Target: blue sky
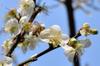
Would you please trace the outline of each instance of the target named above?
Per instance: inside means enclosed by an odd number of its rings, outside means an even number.
[[[58,4],[59,6],[55,8],[51,9],[49,9],[49,15],[46,15],[42,13],[37,16],[36,20],[40,22],[42,22],[46,24],[46,27],[48,27],[52,25],[57,24],[61,26],[63,32],[68,34],[68,20],[66,18],[69,16],[66,16],[66,12],[64,8],[64,6],[59,3],[58,3],[53,0],[48,1],[46,0],[42,0],[48,5]],[[43,56],[39,58],[38,59],[38,60],[30,65],[31,66],[41,66],[39,65],[44,66],[72,66],[72,65],[67,59],[64,55],[63,50],[64,49],[59,48],[55,50],[54,50],[47,54],[46,54]],[[100,51],[99,53],[100,47],[99,41],[100,39],[100,34],[94,36],[90,36],[88,37],[92,42],[92,43],[91,47],[86,49],[83,56],[81,58],[81,62],[82,66],[85,66],[85,64],[89,64],[89,66],[99,66],[100,64]],[[91,15],[86,15],[83,11],[79,10],[76,10],[75,12],[75,16],[76,26],[77,30],[81,27],[84,22],[88,22],[89,23],[91,27],[98,29],[99,32],[100,30],[100,11],[96,11],[90,8],[89,9],[87,8],[91,13]],[[10,10],[8,9],[14,8],[18,8],[18,6],[19,0],[0,0],[0,30],[3,27],[4,23],[4,18],[5,14]],[[17,57],[18,63],[22,62],[22,61],[27,59],[28,58],[32,55],[36,53],[40,52],[47,48],[47,44],[41,43],[39,43],[36,49],[32,51],[28,51],[26,54],[22,54],[20,49],[18,48],[16,48],[15,52]],[[8,39],[9,37],[9,35],[4,33],[0,35],[0,44],[2,44],[4,40]]]

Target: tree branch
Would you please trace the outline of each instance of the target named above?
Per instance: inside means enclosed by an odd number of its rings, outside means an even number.
[[[36,0],[33,0],[35,4],[36,4]]]
[[[75,36],[76,32],[76,31],[75,27],[76,29],[75,23],[74,14],[74,10],[72,6],[72,0],[67,0],[64,2],[68,16],[69,24],[69,29],[70,37],[71,37]]]
[[[38,58],[46,54],[55,49],[61,47],[59,46],[55,48],[53,48],[50,44],[49,48],[39,53],[35,56],[34,56],[23,62],[18,65],[19,66],[23,66],[28,63],[36,61]]]
[[[7,56],[11,57],[11,53],[12,54],[14,50],[17,46],[19,42],[23,42],[24,40],[24,36],[26,32],[22,29],[20,33],[13,39],[13,43],[10,49],[6,55]],[[29,22],[33,22],[38,13],[41,12],[42,8],[38,6],[35,7],[35,11],[33,11],[33,13],[31,17],[30,18]]]
[[[69,32],[70,33],[70,37],[74,37],[77,38],[78,36],[80,36],[80,32],[79,32],[76,34],[76,25],[75,25],[75,19],[74,19],[74,10],[72,5],[72,0],[65,0],[64,3],[67,10],[66,10],[68,15],[68,20],[69,20],[69,30],[71,31]],[[80,66],[80,61],[78,56],[78,53],[76,52],[73,61],[74,66]],[[76,35],[75,34],[76,34]]]
[[[77,52],[76,52],[73,60],[74,66],[80,66],[80,61],[79,63],[80,59],[79,61],[79,56]]]

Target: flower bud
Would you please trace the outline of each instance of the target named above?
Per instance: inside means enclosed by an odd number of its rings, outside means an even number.
[[[83,26],[84,29],[90,28],[89,24],[88,23],[84,23]]]
[[[96,29],[91,29],[91,34],[95,35],[99,33],[98,32]]]

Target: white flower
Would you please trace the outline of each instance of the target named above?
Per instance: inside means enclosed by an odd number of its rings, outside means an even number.
[[[21,18],[19,22],[21,26],[20,30],[22,28],[24,28],[25,31],[31,30],[30,29],[32,25],[32,23],[27,22],[29,21],[29,17],[28,16],[25,16],[21,17]]]
[[[5,56],[4,59],[5,62],[9,64],[13,61],[13,59],[9,57]]]
[[[11,19],[14,18],[19,19],[20,15],[19,17],[19,14],[16,9],[12,9],[6,14],[5,19],[6,22]]]
[[[8,20],[5,25],[4,28],[5,31],[13,34],[17,34],[20,30],[20,25],[18,24],[18,20],[15,18],[11,18],[13,19]]]
[[[67,56],[69,61],[72,62],[73,62],[73,59],[76,52],[78,52],[79,56],[83,55],[84,49],[85,48],[89,47],[91,44],[90,40],[89,39],[79,40],[78,40],[74,38],[70,38],[72,39],[68,39],[65,43],[63,41],[60,45],[64,50],[65,55]]]
[[[0,66],[12,66],[12,58],[8,57],[3,57],[5,58],[1,61],[0,62]]]
[[[20,46],[21,48],[24,53],[29,49],[33,50],[37,45],[37,44],[39,41],[40,36],[39,36],[41,31],[44,29],[44,24],[36,23],[34,24],[33,22],[33,25],[27,25],[26,26],[25,28],[23,25],[24,29],[30,29],[27,31],[29,32],[25,34],[24,37],[24,41],[18,44],[19,48]],[[27,24],[29,22],[26,23]],[[29,26],[29,27],[28,28],[28,26]]]
[[[5,53],[7,53],[11,47],[12,45],[12,40],[8,40],[4,41],[4,42],[2,46],[2,48],[3,48]]]
[[[21,47],[23,52],[26,53],[27,49],[29,49],[34,50],[36,46],[38,41],[39,41],[39,38],[31,34],[33,33],[31,31],[30,33],[25,35],[24,38],[25,38],[24,43],[23,41],[20,45],[19,43],[19,47]]]
[[[44,30],[40,33],[40,35],[41,39],[42,37],[42,41],[46,41],[48,44],[50,40],[54,38],[59,39],[61,35],[60,27],[58,25],[54,25],[49,28]]]
[[[99,32],[95,29],[91,29],[89,24],[88,23],[84,23],[80,31],[80,34],[84,36],[87,36],[91,34],[94,35],[95,35]]]
[[[54,25],[49,28],[44,30],[40,33],[40,37],[42,41],[53,45],[53,47],[57,47],[62,41],[63,40],[64,40],[67,38],[64,36],[65,35],[61,33],[61,30],[60,26],[56,25]]]
[[[69,61],[72,62],[76,51],[75,50],[74,48],[68,46],[66,50],[64,52],[65,56],[67,56]]]
[[[25,36],[26,41],[29,41],[30,42],[29,47],[30,49],[34,49],[35,48],[37,43],[39,39],[38,37],[32,35],[32,32],[30,32],[28,36]]]
[[[20,6],[18,10],[18,11],[21,15],[22,16],[31,16],[34,10],[35,4],[33,0],[21,0]]]
[[[12,63],[8,64],[4,62],[0,62],[0,66],[12,66]]]
[[[84,23],[81,30],[80,29],[80,34],[84,36],[90,35],[90,27],[88,23]]]

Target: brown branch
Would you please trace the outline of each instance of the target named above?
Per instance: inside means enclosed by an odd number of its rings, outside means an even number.
[[[7,56],[11,57],[11,55],[14,50],[17,46],[18,43],[21,42],[21,38],[22,40],[24,33],[25,35],[25,31],[22,30],[13,40],[13,45],[12,46],[6,55]]]
[[[36,4],[36,0],[33,0],[35,4]]]
[[[10,49],[6,55],[7,56],[11,57],[11,55],[16,47],[17,47],[18,43],[23,42],[25,40],[23,39],[26,32],[22,29],[20,33],[13,39],[13,43]],[[30,18],[29,22],[33,22],[38,13],[41,12],[42,8],[38,6],[35,7],[35,11],[33,11],[33,13],[31,17]]]
[[[41,12],[43,8],[39,6],[37,6],[36,5],[35,10],[30,18],[29,22],[33,22],[35,18],[38,14],[39,13]]]
[[[66,10],[68,15],[68,20],[69,20],[69,30],[71,31],[69,33],[70,33],[70,37],[74,37],[76,38],[82,35],[80,35],[80,32],[79,32],[76,34],[76,25],[75,25],[75,19],[74,19],[74,10],[72,5],[72,0],[65,0],[64,4],[65,4],[65,6],[67,10]],[[76,52],[73,61],[74,66],[80,66],[80,60],[79,60],[78,53]],[[75,34],[76,34],[76,35]]]
[[[73,60],[74,66],[80,66],[80,62],[78,61],[80,61],[78,53],[76,52]]]
[[[36,61],[37,59],[38,58],[46,54],[55,49],[61,47],[59,46],[55,48],[53,48],[50,44],[49,48],[39,53],[35,56],[34,56],[23,62],[18,65],[19,66],[23,66],[28,63]]]
[[[76,32],[76,31],[75,27],[76,29],[75,23],[74,14],[74,10],[72,6],[72,0],[67,0],[64,2],[68,16],[69,24],[69,32],[70,30],[69,34],[70,32],[70,37],[71,37],[75,36]]]

